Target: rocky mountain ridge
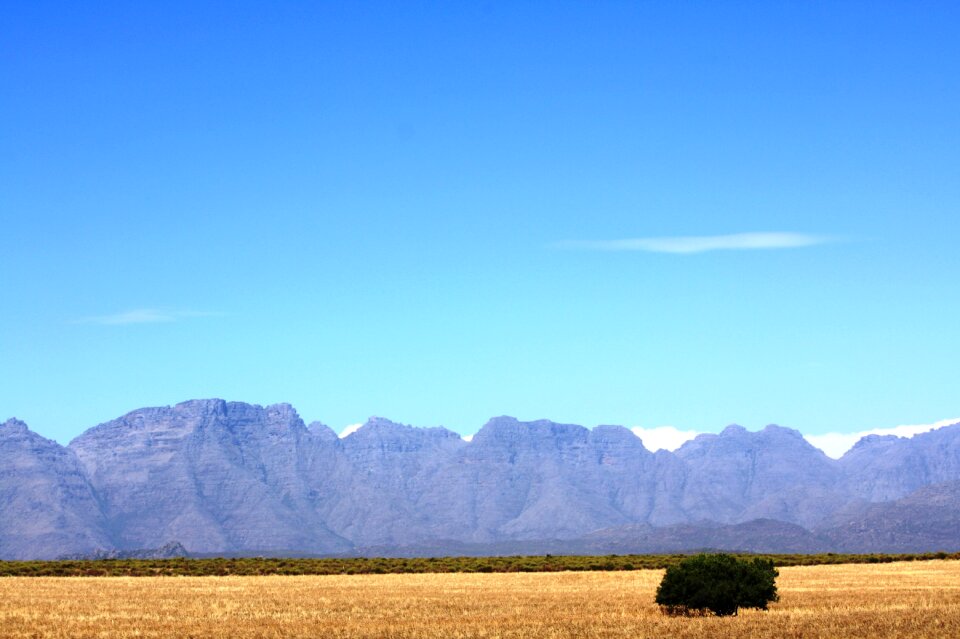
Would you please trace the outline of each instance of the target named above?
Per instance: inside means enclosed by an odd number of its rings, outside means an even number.
[[[831,459],[793,430],[771,425],[755,433],[733,425],[717,435],[701,435],[675,451],[650,452],[630,430],[619,426],[584,427],[547,421],[522,422],[510,417],[493,418],[468,442],[445,428],[414,428],[376,417],[342,440],[322,423],[307,425],[287,403],[264,407],[220,400],[195,400],[168,407],[140,409],[86,431],[65,447],[39,436],[15,419],[0,425],[0,558],[51,558],[63,555],[159,548],[176,539],[192,554],[348,554],[370,549],[427,547],[578,546],[603,549],[688,545],[715,538],[734,546],[739,538],[756,548],[779,538],[783,548],[907,547],[910,534],[928,544],[950,544],[949,522],[935,522],[937,509],[916,504],[898,505],[902,499],[928,487],[960,480],[960,424],[910,438],[866,437],[840,460]],[[920,512],[938,532],[923,536],[924,521],[914,533],[864,533],[864,527],[881,532],[884,520],[877,509],[889,506],[896,513]]]

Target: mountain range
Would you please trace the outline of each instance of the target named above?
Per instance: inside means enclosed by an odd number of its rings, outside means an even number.
[[[636,435],[622,426],[585,427],[548,421],[521,422],[508,416],[491,419],[469,442],[445,428],[417,428],[374,417],[344,439],[321,423],[306,424],[289,404],[262,406],[212,399],[138,410],[90,429],[65,446],[39,436],[17,419],[0,424],[0,559],[47,559],[65,556],[135,556],[142,550],[182,544],[183,551],[198,555],[364,555],[673,552],[707,548],[764,552],[906,552],[960,549],[960,423],[909,438],[866,436],[837,461],[807,442],[797,431],[772,425],[754,433],[733,425],[716,434],[701,435],[674,451],[648,451]]]

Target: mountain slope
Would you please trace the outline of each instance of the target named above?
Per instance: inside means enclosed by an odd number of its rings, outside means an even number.
[[[755,433],[733,425],[718,435],[701,435],[675,452],[650,453],[632,432],[620,426],[585,427],[542,420],[525,423],[510,417],[492,418],[469,443],[445,428],[415,428],[375,417],[344,439],[320,423],[307,427],[290,405],[257,406],[219,400],[195,400],[168,407],[141,409],[86,431],[66,448],[36,435],[14,419],[0,427],[0,557],[48,557],[95,552],[136,552],[178,541],[192,554],[350,554],[362,549],[460,548],[475,552],[495,548],[583,548],[595,552],[696,547],[769,550],[885,548],[934,549],[951,544],[952,514],[958,510],[947,482],[960,482],[960,424],[908,439],[867,437],[840,460],[829,459],[795,431],[771,425]]]
[[[350,544],[333,533],[315,515],[306,471],[321,475],[324,469],[309,465],[323,443],[310,432],[289,405],[262,407],[216,400],[190,401],[172,407],[137,410],[119,419],[93,428],[71,442],[70,446],[84,466],[103,503],[120,548],[155,548],[176,539],[192,552],[247,550],[346,549]]]
[[[100,505],[76,457],[67,449],[30,431],[23,422],[12,419],[0,425],[0,558],[53,558],[65,553],[82,553],[113,545]]]
[[[334,471],[326,475],[316,474],[309,480],[318,493],[318,515],[333,530],[354,543],[366,545],[406,543],[408,539],[432,536],[437,512],[423,503],[432,486],[439,481],[437,475],[452,459],[458,450],[467,445],[458,434],[443,428],[415,428],[375,417],[345,438],[334,442],[331,457],[335,460]]]
[[[960,481],[953,481],[920,488],[907,496],[894,501],[868,504],[853,509],[843,517],[842,522],[820,531],[820,535],[829,540],[831,548],[844,552],[887,552],[892,553],[941,551],[960,552]]]
[[[690,520],[708,519],[726,523],[734,523],[762,518],[776,519],[808,526],[847,501],[839,486],[841,475],[839,464],[808,443],[798,431],[770,425],[758,432],[750,432],[738,425],[726,427],[719,435],[701,435],[681,447],[676,454],[686,465],[687,475],[681,503]]]
[[[841,458],[840,463],[843,470],[847,489],[855,495],[870,501],[885,501],[898,499],[924,486],[960,479],[960,423],[907,438],[872,435],[863,438]]]

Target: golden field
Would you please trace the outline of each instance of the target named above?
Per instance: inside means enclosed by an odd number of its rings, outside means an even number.
[[[782,599],[767,612],[743,610],[737,618],[672,618],[661,615],[652,598],[663,571],[471,574],[221,577],[0,577],[0,637],[350,637],[455,638],[585,637],[590,638],[695,637],[789,638],[794,637],[935,637],[960,638],[960,561],[926,561],[884,564],[819,566],[781,568],[777,583]]]

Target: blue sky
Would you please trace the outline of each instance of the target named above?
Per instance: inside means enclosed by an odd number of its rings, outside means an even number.
[[[958,3],[625,3],[10,3],[0,11],[0,418],[15,415],[60,442],[134,408],[213,396],[258,403],[291,402],[305,418],[340,428],[374,414],[471,433],[493,415],[715,431],[733,421],[754,429],[772,421],[813,433],[930,422],[960,414],[960,257],[960,52]]]

